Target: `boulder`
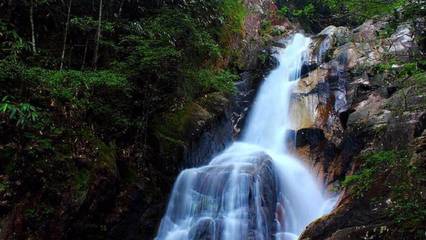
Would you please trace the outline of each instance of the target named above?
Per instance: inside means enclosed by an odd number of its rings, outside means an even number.
[[[216,229],[214,220],[210,218],[203,218],[199,220],[198,220],[196,224],[192,227],[188,235],[188,239],[193,240],[213,240],[218,238],[214,235],[216,234],[215,228]]]
[[[310,49],[310,55],[309,63],[319,65],[330,60],[328,56],[332,53],[333,49],[342,45],[348,41],[350,36],[350,32],[348,28],[342,27],[329,26],[323,30],[313,38]]]
[[[312,147],[316,147],[320,144],[325,140],[324,132],[320,129],[301,129],[297,131],[296,136],[296,147],[303,147],[307,145],[311,146]]]
[[[277,199],[276,191],[277,183],[275,174],[270,157],[264,153],[254,151],[250,153],[240,154],[236,146],[236,152],[228,151],[214,159],[209,165],[199,168],[186,170],[178,177],[170,200],[169,207],[160,227],[159,236],[163,237],[169,234],[174,234],[175,228],[188,232],[189,239],[220,239],[221,234],[232,226],[241,231],[245,239],[272,239],[274,231],[272,224],[265,224],[274,222]],[[230,209],[235,213],[227,214]],[[188,227],[185,222],[191,220]]]
[[[412,25],[409,23],[403,23],[397,27],[397,31],[390,36],[386,41],[385,46],[390,54],[392,54],[401,60],[408,60],[414,53],[414,51],[418,48],[414,40],[414,31]]]

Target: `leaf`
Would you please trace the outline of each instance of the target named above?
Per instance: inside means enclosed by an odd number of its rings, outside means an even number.
[[[0,111],[1,109],[1,112],[5,113],[9,107],[9,104],[7,103],[2,103],[0,106],[1,106]]]
[[[15,107],[11,107],[13,108],[10,108],[10,113],[9,117],[10,119],[14,119],[14,118],[16,114],[17,110]]]

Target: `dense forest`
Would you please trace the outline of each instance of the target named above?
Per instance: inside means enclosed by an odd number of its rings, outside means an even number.
[[[425,2],[421,0],[275,0],[41,0],[0,0],[0,239],[154,239],[176,177],[183,168],[193,167],[199,158],[209,158],[222,150],[233,138],[237,138],[253,93],[262,79],[277,63],[271,53],[274,46],[282,44],[279,40],[299,31],[313,37],[329,25],[354,29],[369,19],[386,19],[386,23],[377,32],[375,41],[391,37],[402,23],[412,24],[415,34],[416,49],[408,58],[400,59],[390,56],[370,66],[353,70],[351,74],[361,71],[370,77],[386,76],[373,86],[362,85],[359,95],[385,87],[394,92],[401,90],[405,98],[396,103],[397,108],[404,104],[407,109],[411,106],[406,96],[419,96],[411,110],[418,113],[421,124],[416,127],[415,137],[423,136],[426,123],[424,90],[426,86],[425,33]],[[368,154],[351,154],[350,158],[359,165],[339,176],[337,189],[347,189],[351,195],[367,196],[371,186],[375,187],[379,173],[399,169],[389,183],[408,181],[389,190],[401,204],[377,218],[390,224],[397,233],[372,239],[397,239],[405,235],[410,239],[424,239],[426,216],[424,141],[414,143],[415,148],[391,146]],[[251,91],[246,97],[238,83],[248,78]],[[223,124],[230,128],[229,136],[225,134],[214,135]],[[320,235],[308,239],[361,239],[357,238],[329,238]],[[356,110],[351,109],[338,116],[344,118]],[[384,128],[375,128],[374,140]],[[412,154],[419,154],[417,162],[410,161]],[[358,225],[367,225],[368,221],[362,222]]]

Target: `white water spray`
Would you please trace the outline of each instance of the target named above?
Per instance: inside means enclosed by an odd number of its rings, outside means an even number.
[[[289,113],[289,103],[292,90],[300,76],[300,71],[311,40],[297,33],[288,43],[286,49],[280,49],[277,55],[280,64],[265,80],[258,93],[241,142],[236,142],[220,155],[216,157],[205,167],[184,170],[176,181],[166,214],[163,218],[156,240],[193,240],[200,239],[235,240],[252,239],[267,240],[271,239],[288,240],[296,239],[310,222],[330,211],[334,204],[334,198],[327,198],[325,189],[317,182],[308,169],[299,160],[287,153],[285,140],[287,131],[291,125],[291,113]]]

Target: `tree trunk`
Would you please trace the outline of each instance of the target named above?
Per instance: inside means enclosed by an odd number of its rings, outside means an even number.
[[[33,0],[31,0],[30,3],[30,16],[31,34],[31,40],[32,50],[35,55],[36,52],[36,44],[35,35],[34,18],[34,4]]]
[[[84,70],[85,66],[86,58],[88,49],[89,39],[88,37],[86,40],[86,41],[84,49],[83,57],[82,62],[81,70]]]
[[[94,55],[93,62],[94,70],[98,69],[97,68],[98,54],[99,46],[99,42],[101,34],[102,15],[102,0],[100,0],[99,7],[99,11],[98,26],[96,34],[95,45]]]
[[[122,0],[120,4],[120,5],[117,17],[120,18],[121,16],[123,7],[125,0]]]
[[[67,37],[69,29],[70,15],[72,3],[72,0],[69,0],[69,2],[67,14],[67,18],[65,28],[64,39],[63,43],[63,47],[61,56],[60,69],[61,71],[63,68],[65,55],[66,47]]]

